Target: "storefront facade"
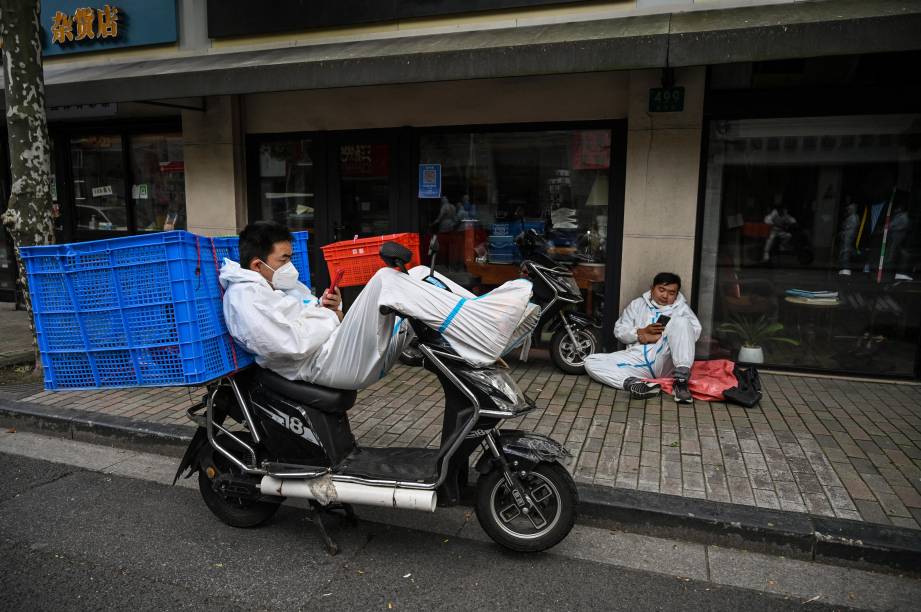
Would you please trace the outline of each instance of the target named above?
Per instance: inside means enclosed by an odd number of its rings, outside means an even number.
[[[116,114],[106,119],[52,118],[61,238],[68,240],[175,228],[211,235],[233,234],[248,221],[271,218],[311,233],[311,282],[319,288],[329,282],[318,246],[335,240],[404,230],[440,236],[442,269],[464,285],[480,291],[515,276],[520,255],[504,235],[526,226],[537,229],[555,252],[581,258],[574,271],[586,298],[585,309],[603,320],[607,345],[615,348],[611,330],[622,305],[647,288],[652,275],[664,269],[677,272],[705,327],[699,355],[737,357],[742,331],[761,321],[772,331],[763,339],[765,364],[797,370],[917,378],[921,308],[913,289],[918,241],[916,118],[906,107],[917,89],[911,78],[854,98],[868,83],[809,83],[804,74],[829,74],[810,57],[884,57],[881,65],[908,65],[918,42],[905,33],[920,15],[890,0],[847,4],[854,17],[785,2],[701,12],[706,3],[497,1],[475,3],[315,3],[309,11],[292,2],[279,14],[245,11],[245,2],[175,3],[177,40],[139,49],[45,61],[50,105],[71,109],[82,104],[112,104]],[[847,90],[847,102],[816,104],[813,95]],[[851,34],[881,27],[887,35],[866,43]],[[107,77],[106,64],[122,59],[122,76]],[[808,66],[791,77],[789,58]],[[95,76],[111,86],[85,86]],[[760,39],[759,58],[749,43]]]
[[[520,254],[506,247],[507,236],[523,219],[549,237],[560,253],[582,253],[584,264],[576,267],[578,280],[592,300],[585,307],[604,319],[604,304],[618,301],[617,282],[610,282],[607,261],[607,248],[621,249],[624,174],[626,169],[626,95],[608,86],[622,77],[610,75],[579,77],[581,89],[598,91],[590,109],[572,105],[569,113],[561,113],[549,102],[543,110],[528,109],[535,122],[507,122],[521,106],[511,93],[528,84],[507,80],[477,83],[473,88],[456,83],[424,88],[363,88],[359,90],[270,94],[246,97],[247,216],[251,219],[270,218],[310,232],[312,245],[397,231],[419,232],[425,244],[431,235],[439,235],[439,267],[456,281],[478,291],[517,277]],[[375,101],[379,110],[372,127],[348,130],[334,109],[353,105],[336,97]],[[460,125],[449,101],[457,91],[476,95],[467,107],[471,123]],[[311,248],[312,281],[319,287],[328,282],[319,249]],[[414,99],[413,107],[425,110],[426,125],[409,125],[405,99]],[[285,108],[312,108],[312,119],[278,121]],[[438,177],[434,190],[425,186],[422,169],[437,167]],[[563,86],[547,88],[566,92]],[[562,77],[572,85],[574,77]]]
[[[779,368],[885,377],[919,377],[919,327],[921,323],[921,113],[921,81],[913,69],[921,55],[909,52],[711,66],[705,116],[706,154],[702,165],[705,178],[701,196],[696,302],[708,342],[701,350],[706,356],[734,355],[744,335],[759,334],[766,364]]]

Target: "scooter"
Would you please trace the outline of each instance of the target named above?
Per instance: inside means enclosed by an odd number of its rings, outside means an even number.
[[[235,527],[255,527],[272,517],[286,497],[309,500],[308,516],[317,527],[330,555],[340,550],[325,527],[323,515],[338,510],[354,521],[353,504],[432,512],[439,506],[457,505],[467,485],[471,455],[482,449],[476,464],[476,515],[484,531],[497,543],[514,551],[537,552],[553,546],[566,537],[576,520],[578,499],[574,481],[562,464],[571,453],[551,438],[523,431],[499,429],[502,420],[520,417],[535,408],[535,403],[523,394],[506,370],[496,366],[474,367],[461,358],[439,333],[403,313],[393,313],[406,318],[416,334],[413,342],[422,354],[422,366],[437,376],[446,397],[440,448],[359,447],[350,428],[348,412],[356,400],[356,393],[288,380],[256,365],[211,384],[202,402],[188,410],[188,417],[199,426],[181,461],[174,480],[197,473],[199,490],[207,507],[224,522]],[[405,271],[412,254],[403,246],[386,242],[380,253],[387,265]]]
[[[521,267],[522,274],[533,282],[533,302],[540,306],[541,314],[532,336],[532,345],[540,344],[543,332],[552,332],[549,348],[552,361],[559,369],[568,374],[583,374],[585,358],[599,350],[601,325],[593,316],[585,314],[576,308],[585,301],[572,273],[561,261],[552,258],[546,254],[546,242],[534,229],[528,229],[516,238],[516,243],[524,258]]]

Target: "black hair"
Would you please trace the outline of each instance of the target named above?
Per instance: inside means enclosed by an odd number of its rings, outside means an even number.
[[[669,272],[661,272],[656,274],[653,280],[652,285],[653,287],[665,284],[677,284],[680,291],[681,285],[681,279],[679,275]]]
[[[293,238],[289,230],[283,225],[274,221],[258,221],[249,224],[239,233],[239,243],[240,265],[245,269],[249,269],[249,266],[254,259],[266,260],[272,252],[276,243],[281,242],[292,242]]]

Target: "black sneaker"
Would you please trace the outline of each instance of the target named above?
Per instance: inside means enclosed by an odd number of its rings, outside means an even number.
[[[645,399],[656,396],[660,393],[660,385],[656,383],[649,383],[633,378],[626,380],[624,386],[625,390],[629,391],[632,399]]]
[[[693,403],[693,398],[689,389],[687,378],[678,378],[676,377],[673,382],[673,395],[676,403]]]

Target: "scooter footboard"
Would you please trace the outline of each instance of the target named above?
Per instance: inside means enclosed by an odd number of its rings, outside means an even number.
[[[515,460],[527,467],[532,467],[542,462],[556,462],[565,463],[572,453],[558,442],[547,436],[519,430],[510,430],[508,431],[501,431],[498,437],[497,445],[508,460]],[[496,459],[490,455],[485,453],[477,462],[475,469],[481,474],[485,474],[492,470]]]

